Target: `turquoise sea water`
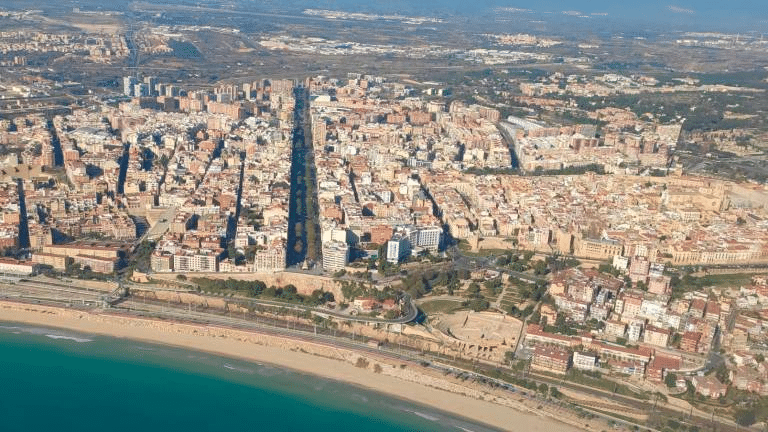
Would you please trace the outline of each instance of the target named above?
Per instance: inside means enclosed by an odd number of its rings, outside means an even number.
[[[4,431],[129,431],[133,432],[176,431],[425,431],[492,430],[428,408],[341,383],[278,368],[196,352],[132,341],[8,323],[0,323],[0,421]]]

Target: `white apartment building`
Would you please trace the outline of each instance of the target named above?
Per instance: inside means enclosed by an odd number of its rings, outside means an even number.
[[[349,263],[349,247],[346,243],[340,242],[327,242],[323,244],[322,251],[322,261],[324,270],[333,271],[337,271],[343,269]]]
[[[580,370],[584,370],[591,371],[595,369],[596,362],[597,358],[594,354],[574,352],[572,362],[573,360],[573,367]]]
[[[411,246],[408,237],[403,236],[400,234],[395,234],[388,243],[387,250],[387,261],[394,264],[398,263],[410,255],[411,251]]]
[[[175,272],[217,272],[218,260],[214,253],[208,254],[190,253],[192,254],[175,254],[173,261],[173,268]]]
[[[421,248],[436,251],[438,250],[441,242],[443,231],[441,227],[433,226],[431,227],[419,227],[415,228],[416,234],[416,239],[415,244],[412,240],[412,245],[416,248]]]
[[[284,270],[286,266],[286,251],[284,247],[271,247],[269,248],[260,250],[256,252],[254,262],[254,272],[275,272]]]

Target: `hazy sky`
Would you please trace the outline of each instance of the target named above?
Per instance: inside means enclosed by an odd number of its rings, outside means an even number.
[[[585,16],[592,16],[584,19],[597,19],[605,14],[611,19],[619,19],[642,23],[679,25],[689,31],[693,27],[702,30],[727,27],[734,30],[750,31],[768,31],[768,0],[645,0],[633,1],[611,0],[539,0],[535,1],[513,0],[312,0],[315,7],[353,11],[417,13],[428,15],[488,15],[501,8],[507,8],[504,13],[514,13],[536,15],[543,13],[563,14],[580,12]]]

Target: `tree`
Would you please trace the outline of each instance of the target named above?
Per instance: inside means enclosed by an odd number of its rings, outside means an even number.
[[[384,317],[385,319],[389,319],[389,320],[397,318],[399,315],[398,311],[394,310],[389,310],[385,312]]]
[[[529,304],[521,313],[522,317],[526,317],[532,314],[534,309],[534,305]]]
[[[476,312],[485,311],[490,307],[490,303],[486,300],[481,298],[475,298],[470,301],[464,302],[463,305],[471,309]]]
[[[737,423],[742,426],[747,427],[753,425],[756,421],[756,416],[754,408],[748,409],[742,409],[737,411],[734,416]]]
[[[266,286],[264,282],[260,281],[255,281],[249,286],[248,291],[249,295],[253,296],[257,296],[263,293],[266,288]]]
[[[495,295],[500,294],[502,290],[502,286],[503,284],[501,278],[493,278],[495,279],[490,279],[484,282],[484,287],[490,291]]]
[[[667,387],[672,388],[676,386],[677,376],[676,374],[672,373],[667,373],[666,377],[665,377],[664,381],[667,386]]]
[[[476,295],[480,293],[481,289],[480,285],[476,282],[472,282],[469,286],[467,290],[470,295]]]
[[[355,296],[355,289],[353,284],[349,283],[343,283],[341,289],[344,299],[348,301],[353,299]]]
[[[724,364],[720,364],[716,370],[715,371],[715,375],[718,380],[722,383],[727,384],[729,384],[730,371],[728,369]]]
[[[544,275],[548,272],[548,268],[547,263],[543,260],[536,260],[533,264],[533,268],[536,275]]]
[[[565,318],[564,314],[560,313],[559,313],[555,321],[555,326],[557,327],[561,327],[565,326]]]
[[[534,311],[529,320],[529,322],[536,324],[540,323],[541,319],[541,315],[539,311]]]
[[[235,258],[237,254],[236,249],[234,245],[234,242],[232,242],[228,244],[227,248],[227,252],[228,258],[232,259],[234,261]]]

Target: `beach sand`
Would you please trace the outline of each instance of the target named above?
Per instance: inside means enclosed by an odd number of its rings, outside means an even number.
[[[354,364],[361,353],[325,345],[215,326],[207,326],[130,317],[105,313],[92,313],[60,308],[5,301],[0,301],[0,320],[67,329],[87,333],[152,342],[239,358],[260,363],[266,363],[356,385],[403,399],[410,400],[503,430],[526,431],[541,429],[554,432],[571,432],[579,429],[530,410],[508,394],[480,389],[454,381],[410,363],[405,369],[392,360],[382,359],[363,353],[370,367],[359,367]],[[583,420],[572,419],[574,424],[583,425]]]

